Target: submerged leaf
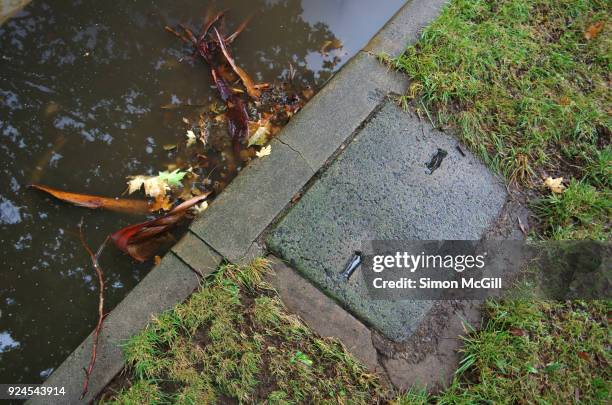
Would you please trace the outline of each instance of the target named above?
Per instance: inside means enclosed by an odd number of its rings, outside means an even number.
[[[320,54],[327,55],[327,53],[331,50],[339,49],[343,47],[342,43],[339,39],[335,38],[332,40],[328,40],[324,42],[320,50]]]
[[[194,144],[196,143],[196,136],[193,130],[188,130],[186,134],[187,138],[186,146],[189,147]]]
[[[222,53],[232,68],[235,72],[240,78],[247,90],[247,94],[254,99],[259,99],[261,92],[256,88],[252,80],[248,74],[241,68],[237,65],[229,53],[225,45],[225,42],[217,30],[214,28]]]
[[[151,210],[148,202],[144,200],[134,200],[128,199],[110,198],[92,195],[73,193],[55,189],[43,185],[33,184],[28,187],[45,192],[59,199],[79,206],[93,209],[102,208],[114,211],[132,213],[147,213]]]
[[[160,198],[166,196],[166,191],[171,190],[167,183],[157,176],[153,177],[149,177],[144,180],[144,184],[145,194],[151,197],[156,198]]]
[[[183,187],[181,182],[184,177],[187,173],[186,171],[180,171],[180,169],[177,169],[171,172],[164,171],[159,173],[158,178],[163,181],[167,183],[168,185],[178,187]]]
[[[260,121],[255,124],[256,128],[253,133],[250,137],[247,145],[248,147],[255,146],[263,146],[268,140],[271,133],[271,126],[269,121],[263,123]]]

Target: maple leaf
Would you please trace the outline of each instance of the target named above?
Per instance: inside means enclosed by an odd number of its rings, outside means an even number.
[[[170,186],[183,187],[181,182],[187,173],[186,171],[180,171],[180,169],[177,169],[171,172],[165,171],[159,172],[157,178],[166,183]]]
[[[134,176],[127,182],[128,186],[128,194],[131,194],[138,190],[143,186],[144,182],[148,177],[139,175],[140,176]]]
[[[547,177],[544,181],[544,185],[550,189],[553,193],[560,194],[564,192],[565,188],[566,187],[562,184],[563,180],[563,177],[561,177],[553,179],[552,177]]]
[[[256,156],[259,158],[261,158],[267,156],[271,154],[271,145],[267,145],[269,146],[264,147],[260,150],[256,152]]]
[[[150,177],[146,178],[143,184],[144,186],[145,194],[156,199],[164,197],[166,195],[166,191],[171,190],[167,183],[158,176]]]

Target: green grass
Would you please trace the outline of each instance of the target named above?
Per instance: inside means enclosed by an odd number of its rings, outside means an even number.
[[[523,403],[552,404],[569,403],[602,404],[611,400],[612,370],[610,366],[610,333],[607,316],[612,308],[609,302],[590,302],[555,303],[521,299],[498,302],[488,300],[485,309],[488,320],[483,328],[473,331],[464,338],[463,358],[454,380],[448,389],[436,395],[430,395],[424,390],[413,390],[394,401],[399,404],[512,404]]]
[[[368,373],[340,344],[332,340],[319,338],[295,317],[287,313],[275,293],[262,279],[269,268],[268,261],[258,259],[248,266],[224,266],[197,292],[187,301],[153,320],[147,328],[127,342],[124,348],[128,369],[120,384],[107,388],[102,404],[202,404],[227,402],[285,404],[302,403],[359,404],[386,403],[406,405],[430,404],[601,403],[611,399],[612,379],[610,348],[612,343],[608,321],[612,306],[610,302],[579,302],[556,303],[525,299],[526,292],[519,292],[523,298],[503,301],[488,301],[485,306],[485,327],[471,330],[464,338],[463,359],[449,388],[437,394],[430,394],[427,389],[415,387],[400,396],[382,388],[377,377]]]
[[[436,21],[426,28],[419,42],[396,59],[381,56],[386,62],[411,76],[411,84],[402,102],[433,118],[440,127],[452,127],[464,143],[510,182],[531,188],[542,193],[533,206],[540,219],[539,236],[556,239],[608,239],[610,234],[612,165],[610,68],[612,55],[611,17],[612,3],[605,0],[453,0]],[[547,176],[564,178],[569,186],[567,192],[553,196],[541,186]],[[591,24],[604,21],[604,29],[590,41],[584,36]]]
[[[225,403],[232,400],[245,403],[262,402],[273,404],[285,404],[310,401],[321,403],[367,404],[379,401],[383,393],[375,376],[371,375],[335,341],[318,337],[294,316],[287,313],[275,293],[263,280],[263,275],[269,271],[269,263],[263,259],[257,259],[248,266],[225,265],[207,280],[206,284],[188,300],[153,320],[145,330],[128,341],[124,348],[126,360],[129,365],[125,379],[116,393],[109,387],[102,404],[160,404],[165,403],[186,404]]]

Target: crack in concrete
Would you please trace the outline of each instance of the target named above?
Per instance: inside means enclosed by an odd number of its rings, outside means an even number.
[[[302,154],[299,150],[296,149],[288,143],[284,141],[279,137],[279,138],[276,138],[280,143],[286,146],[293,151],[305,162],[308,167],[312,172],[314,175],[317,171],[312,167],[308,161]]]

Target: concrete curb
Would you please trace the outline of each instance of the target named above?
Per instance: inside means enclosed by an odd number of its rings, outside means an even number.
[[[403,93],[408,80],[403,76],[390,71],[380,64],[372,54],[383,50],[393,54],[399,53],[407,43],[415,41],[421,29],[437,16],[446,0],[412,0],[400,9],[366,47],[347,63],[283,130],[272,143],[272,154],[249,165],[211,205],[204,215],[193,224],[190,231],[108,316],[99,341],[98,357],[88,393],[83,400],[79,400],[83,381],[83,367],[89,362],[92,340],[91,335],[54,371],[44,386],[65,386],[66,396],[56,399],[31,399],[28,404],[67,404],[91,402],[97,395],[124,366],[120,345],[143,328],[154,315],[169,309],[186,299],[200,284],[193,268],[204,274],[214,270],[224,258],[232,262],[243,262],[262,251],[257,241],[266,228],[282,213],[291,200],[326,163],[390,92]]]

